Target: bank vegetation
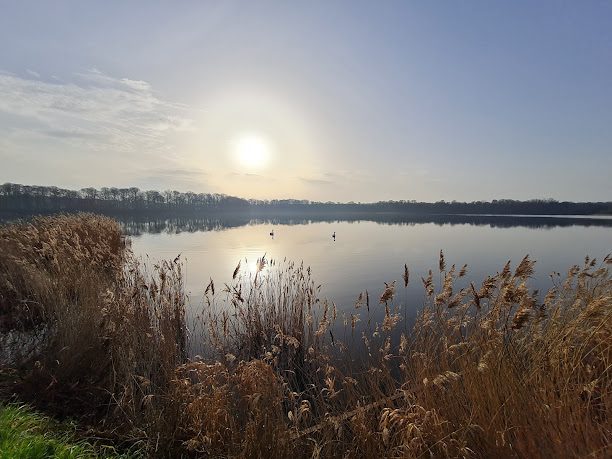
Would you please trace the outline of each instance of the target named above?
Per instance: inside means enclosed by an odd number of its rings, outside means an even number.
[[[563,275],[552,274],[550,292],[534,292],[528,287],[535,263],[528,256],[477,283],[467,281],[468,266],[449,266],[441,251],[435,270],[416,280],[407,266],[377,292],[359,292],[352,310],[342,312],[321,296],[307,266],[259,258],[254,270],[238,264],[228,285],[207,284],[202,304],[188,313],[180,257],[151,265],[134,257],[115,220],[85,213],[76,216],[53,216],[0,227],[0,392],[5,404],[18,400],[56,418],[77,420],[82,435],[121,451],[138,451],[149,457],[496,457],[501,458],[610,457],[612,402],[612,285],[609,255],[602,260],[586,259]],[[401,290],[414,281],[423,284],[424,299],[413,327],[405,333]]]

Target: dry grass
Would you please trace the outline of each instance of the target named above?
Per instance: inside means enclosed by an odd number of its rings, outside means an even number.
[[[90,416],[93,421],[106,420],[135,437],[142,436],[142,426],[153,423],[145,404],[151,394],[167,392],[177,366],[185,362],[186,332],[184,325],[184,296],[179,262],[164,262],[147,273],[125,245],[118,224],[108,218],[90,215],[38,218],[31,222],[0,228],[0,301],[5,331],[0,337],[3,350],[4,367],[11,366],[17,376],[13,386],[5,389],[17,392],[21,397],[58,414]]]
[[[404,380],[418,382],[413,403],[434,419],[438,432],[432,435],[409,419],[415,415],[414,407],[404,407],[391,411],[381,422],[389,431],[389,444],[399,453],[418,456],[432,450],[436,456],[558,457],[605,457],[609,452],[612,373],[612,284],[609,273],[610,256],[599,267],[594,260],[585,260],[583,267],[572,267],[564,281],[557,275],[552,276],[555,285],[541,303],[537,294],[528,290],[526,284],[533,271],[534,262],[525,257],[513,272],[509,263],[499,273],[485,280],[478,289],[473,285],[453,295],[454,270],[448,272],[440,295],[429,295],[429,302],[418,319],[403,364]],[[409,433],[397,425],[411,425]]]
[[[117,224],[99,216],[44,218],[27,225],[0,229],[0,299],[5,329],[41,335],[27,353],[12,353],[17,379],[12,389],[30,400],[73,414],[85,409],[98,435],[139,442],[150,456],[271,457],[603,457],[609,456],[612,373],[612,285],[609,256],[599,264],[591,260],[570,269],[566,277],[552,276],[554,288],[543,297],[527,288],[535,264],[527,256],[515,268],[509,263],[479,286],[465,283],[466,265],[457,273],[440,252],[437,276],[432,271],[422,280],[427,300],[411,333],[399,335],[400,316],[394,281],[385,285],[374,305],[368,292],[360,294],[353,311],[342,316],[333,304],[320,299],[309,269],[292,263],[260,259],[253,270],[238,265],[230,285],[206,287],[198,334],[187,335],[180,259],[148,269],[124,250]],[[206,357],[187,357],[188,346],[207,347]],[[381,324],[373,323],[374,308],[385,310]],[[402,275],[405,288],[410,280],[407,265]]]

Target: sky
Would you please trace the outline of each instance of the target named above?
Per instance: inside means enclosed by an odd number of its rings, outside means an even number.
[[[299,2],[273,1],[47,1],[0,1],[0,182],[62,186],[73,189],[108,186],[220,193],[259,199],[291,198],[329,201],[428,200],[550,199],[612,201],[612,1],[325,1]]]

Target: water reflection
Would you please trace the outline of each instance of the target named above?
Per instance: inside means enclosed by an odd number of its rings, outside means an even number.
[[[423,304],[423,290],[420,280],[431,269],[436,270],[439,251],[444,250],[448,266],[469,264],[469,272],[462,281],[479,283],[488,275],[498,272],[509,259],[517,263],[527,254],[537,261],[536,272],[528,287],[545,291],[552,285],[549,276],[552,271],[565,272],[571,265],[581,263],[586,255],[602,259],[612,248],[612,219],[553,217],[436,216],[405,218],[382,216],[368,220],[327,218],[317,220],[288,216],[256,219],[246,217],[194,219],[132,220],[123,223],[126,233],[133,235],[133,251],[150,259],[172,259],[180,252],[185,260],[186,288],[190,294],[192,307],[198,309],[201,305],[202,293],[210,278],[218,285],[231,282],[233,272],[239,260],[246,269],[254,269],[256,260],[266,254],[267,259],[281,261],[285,259],[311,266],[314,280],[322,285],[321,295],[333,301],[341,311],[351,311],[359,293],[368,290],[372,299],[379,298],[385,283],[395,280],[401,285],[404,263],[410,268],[412,281],[406,290],[396,299],[412,313]],[[381,315],[385,308],[378,308]]]
[[[216,231],[250,225],[302,225],[322,222],[333,223],[346,222],[350,223],[367,222],[373,222],[384,225],[406,225],[411,226],[429,223],[436,225],[464,225],[485,226],[493,228],[511,228],[516,227],[538,229],[550,229],[558,227],[570,227],[574,226],[589,227],[603,227],[612,228],[612,218],[608,216],[595,217],[559,216],[518,216],[496,215],[419,215],[411,216],[392,214],[375,215],[317,216],[290,215],[278,216],[253,216],[246,214],[226,215],[202,218],[182,217],[174,217],[158,219],[143,217],[139,218],[127,217],[119,218],[126,234],[136,236],[145,233],[157,234],[161,233],[176,234],[183,232]],[[269,234],[274,237],[273,229]]]
[[[423,305],[424,293],[421,278],[426,278],[430,269],[434,272],[434,281],[439,286],[442,279],[437,270],[439,251],[444,250],[447,266],[469,264],[468,273],[455,288],[468,287],[472,280],[477,286],[489,275],[500,271],[508,260],[513,260],[513,268],[528,253],[536,262],[536,272],[527,287],[545,292],[553,285],[549,273],[564,272],[574,264],[580,264],[586,255],[602,260],[612,249],[612,218],[608,217],[443,215],[435,216],[401,216],[390,214],[370,216],[315,216],[311,215],[255,216],[241,214],[199,218],[177,217],[159,219],[151,218],[127,218],[120,221],[125,233],[132,236],[132,250],[150,264],[162,259],[172,260],[180,253],[185,263],[185,287],[190,298],[189,315],[195,318],[204,306],[203,293],[211,278],[219,288],[216,295],[222,295],[224,283],[231,284],[233,273],[239,261],[245,275],[254,276],[257,271],[257,260],[266,255],[266,260],[302,262],[312,270],[312,277],[316,284],[321,284],[320,296],[334,302],[341,314],[350,315],[361,292],[368,291],[373,320],[382,321],[385,307],[377,302],[387,282],[397,281],[398,288],[394,303],[403,316],[402,328],[408,327],[417,309]],[[410,270],[410,284],[404,289],[402,277],[405,263]],[[369,325],[362,314],[361,326]]]

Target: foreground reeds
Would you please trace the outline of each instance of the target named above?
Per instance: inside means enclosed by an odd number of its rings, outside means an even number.
[[[114,440],[118,446],[138,444],[150,456],[290,457],[605,457],[610,454],[610,431],[612,343],[612,282],[609,271],[610,255],[600,262],[590,259],[570,269],[566,276],[552,275],[553,288],[544,296],[527,288],[535,263],[526,256],[515,268],[509,263],[479,285],[464,282],[467,268],[449,267],[441,252],[437,271],[422,279],[426,300],[410,333],[400,333],[403,316],[398,310],[395,281],[382,286],[380,295],[360,293],[353,311],[341,314],[331,302],[321,299],[307,267],[261,258],[251,271],[238,264],[230,285],[208,285],[196,325],[188,334],[180,259],[148,268],[129,254],[116,223],[103,217],[89,216],[47,218],[0,229],[0,307],[5,381],[2,388],[55,414],[76,416],[98,436]],[[373,323],[374,308],[385,312],[380,324]],[[411,279],[407,265],[401,275],[405,287]],[[196,347],[204,357],[187,354]]]

